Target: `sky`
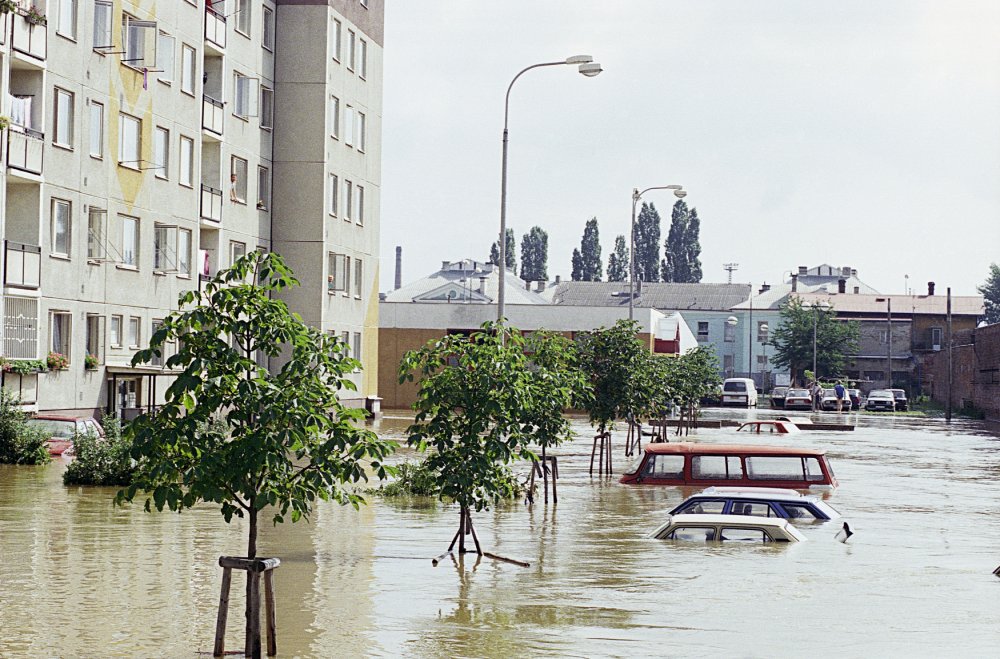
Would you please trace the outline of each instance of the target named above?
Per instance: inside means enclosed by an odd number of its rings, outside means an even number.
[[[572,253],[589,218],[598,218],[604,268],[617,234],[629,235],[632,189],[680,183],[701,218],[703,282],[726,282],[723,263],[739,263],[733,282],[776,283],[801,264],[855,267],[861,280],[884,293],[925,292],[928,280],[958,295],[973,295],[1000,256],[1000,6],[993,0],[841,0],[837,2],[718,0],[546,0],[386,0],[385,23],[380,290],[392,289],[396,245],[403,246],[403,284],[435,272],[444,260],[485,259],[498,234],[504,94],[516,72],[532,64],[588,53],[604,66],[603,74],[587,79],[569,65],[527,71],[513,87],[510,99],[507,222],[519,240],[535,224],[549,232],[548,276],[570,278]],[[665,241],[673,198],[667,190],[644,195],[659,211]]]

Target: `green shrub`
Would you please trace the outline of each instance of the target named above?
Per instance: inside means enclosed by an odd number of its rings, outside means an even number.
[[[397,477],[393,481],[367,491],[385,497],[418,496],[437,496],[439,491],[435,473],[428,465],[427,460],[417,462],[405,462],[395,467]],[[509,499],[517,499],[525,493],[525,487],[509,470],[503,482],[504,498]]]
[[[132,483],[135,466],[130,454],[132,442],[123,436],[120,419],[114,417],[105,417],[103,424],[106,436],[102,439],[90,433],[74,435],[76,459],[70,463],[63,475],[64,485],[86,485],[127,486]]]
[[[28,465],[36,465],[48,463],[51,459],[45,444],[48,437],[45,432],[28,426],[25,422],[26,416],[20,407],[20,399],[6,389],[0,388],[0,463]]]

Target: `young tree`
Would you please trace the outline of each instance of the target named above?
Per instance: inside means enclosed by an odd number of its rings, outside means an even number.
[[[597,217],[587,221],[581,242],[580,250],[583,281],[600,281],[602,277],[601,248],[599,240],[599,231]]]
[[[858,321],[838,321],[834,309],[822,307],[818,304],[806,307],[798,297],[791,297],[780,309],[781,321],[777,328],[770,330],[775,351],[773,362],[777,367],[789,368],[793,381],[812,364],[814,328],[815,326],[817,376],[830,376],[840,374],[849,355],[857,354],[860,331]]]
[[[1000,267],[995,263],[991,263],[985,283],[977,288],[978,292],[984,296],[985,311],[984,320],[988,324],[1000,323]]]
[[[617,235],[615,241],[614,251],[609,255],[608,270],[608,280],[612,282],[623,282],[628,280],[629,274],[629,252],[624,235]]]
[[[584,281],[584,270],[583,259],[579,249],[574,248],[572,256],[572,262],[571,277],[572,281]]]
[[[687,257],[684,245],[688,222],[688,212],[686,203],[682,200],[678,200],[673,205],[671,223],[665,243],[664,257],[661,264],[661,273],[664,282],[681,282],[686,281],[687,271]]]
[[[660,237],[660,217],[653,204],[643,202],[634,230],[635,274],[637,280],[651,282],[659,281],[660,263],[659,253]]]
[[[577,369],[572,368],[571,344],[541,335],[532,339],[531,349],[517,329],[492,321],[470,336],[452,335],[432,341],[420,349],[406,353],[399,368],[400,383],[420,378],[413,424],[408,429],[408,443],[419,450],[434,449],[427,457],[426,466],[436,474],[438,497],[458,503],[460,515],[459,528],[448,550],[458,541],[460,554],[465,552],[465,534],[472,532],[478,554],[482,552],[471,524],[471,510],[481,511],[509,494],[510,480],[509,464],[516,459],[535,459],[530,444],[549,445],[570,438],[569,422],[561,415],[564,408],[569,408],[583,383]]]
[[[507,228],[505,232],[506,239],[505,254],[505,259],[508,269],[517,274],[516,257],[516,247],[513,229]],[[491,247],[490,258],[489,262],[494,265],[498,265],[500,261],[499,244],[495,241]]]
[[[701,282],[703,276],[702,265],[700,259],[700,220],[697,213],[697,209],[692,207],[689,214],[687,230],[685,233],[685,253],[688,270],[688,278],[687,283],[697,283]]]
[[[538,226],[534,226],[522,237],[521,248],[521,279],[525,281],[542,281],[547,280],[547,245],[548,237],[546,232]]]
[[[275,523],[308,517],[317,498],[357,506],[364,500],[344,485],[366,480],[369,467],[382,479],[387,471],[382,462],[394,446],[358,424],[364,412],[346,407],[337,399],[339,390],[355,388],[347,376],[361,365],[345,355],[345,346],[332,335],[307,325],[275,295],[298,283],[279,255],[252,251],[226,270],[222,270],[200,290],[182,293],[178,308],[151,337],[149,347],[135,353],[133,365],[145,364],[167,353],[166,346],[176,344],[178,349],[165,363],[180,372],[165,393],[165,403],[152,414],[141,416],[128,427],[137,466],[132,485],[117,493],[118,504],[145,496],[145,509],[181,511],[203,501],[218,504],[227,524],[236,516],[248,519],[247,558],[257,557],[258,517],[267,506]],[[258,578],[247,577],[247,646],[260,656],[259,625],[250,624],[259,608]],[[273,372],[257,364],[256,356],[288,360]],[[229,431],[221,433],[213,422],[223,418]]]
[[[636,321],[620,320],[611,328],[602,328],[584,335],[580,343],[580,364],[590,382],[592,394],[584,408],[588,413],[591,423],[602,433],[610,429],[615,420],[646,409],[651,397],[647,388],[651,380],[650,372],[649,351],[638,340],[639,325]]]

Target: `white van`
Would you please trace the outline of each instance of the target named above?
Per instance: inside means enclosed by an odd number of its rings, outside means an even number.
[[[758,402],[757,398],[757,393],[754,381],[749,378],[730,378],[725,380],[723,384],[722,401],[722,406],[732,405],[746,407],[756,407]]]

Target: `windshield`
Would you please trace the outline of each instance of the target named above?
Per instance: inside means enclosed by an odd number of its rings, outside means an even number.
[[[40,419],[27,419],[26,423],[34,428],[38,428],[42,430],[51,437],[70,439],[74,436],[76,425],[74,421],[70,420],[62,421],[63,420]]]
[[[868,398],[893,398],[893,394],[891,392],[882,390],[878,390],[870,393]]]
[[[809,397],[808,391],[804,389],[789,389],[787,392],[786,397]]]

